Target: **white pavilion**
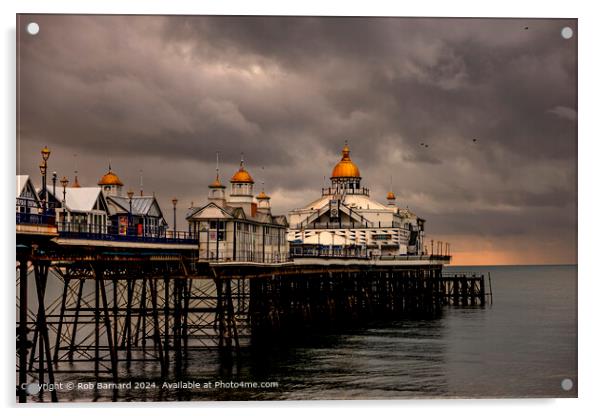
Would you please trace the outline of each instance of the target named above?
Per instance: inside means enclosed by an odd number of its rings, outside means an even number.
[[[396,204],[396,197],[391,190],[386,196],[386,204],[371,198],[369,189],[361,186],[360,170],[351,159],[349,147],[346,143],[342,150],[342,158],[332,170],[330,187],[322,189],[321,197],[302,208],[294,209],[289,212],[289,225],[288,238],[293,255],[360,256],[372,257],[379,256],[424,255],[423,245],[425,221],[406,209],[399,208]]]

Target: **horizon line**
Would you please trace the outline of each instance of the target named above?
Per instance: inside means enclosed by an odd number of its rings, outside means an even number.
[[[490,267],[511,266],[578,266],[578,263],[536,263],[522,264],[517,264],[452,264],[444,265],[444,267]]]

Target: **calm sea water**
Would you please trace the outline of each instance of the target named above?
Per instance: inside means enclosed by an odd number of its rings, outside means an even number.
[[[408,320],[373,324],[335,334],[309,335],[304,339],[289,344],[261,350],[246,350],[238,362],[225,366],[214,351],[192,351],[185,380],[201,382],[278,382],[278,387],[262,388],[216,387],[207,385],[196,389],[157,388],[163,383],[150,377],[158,369],[153,365],[134,365],[129,372],[121,374],[122,379],[155,382],[157,387],[144,390],[122,389],[113,395],[107,392],[81,392],[61,393],[61,399],[82,401],[99,400],[138,401],[167,400],[273,400],[334,399],[390,399],[448,397],[479,398],[502,397],[577,397],[577,266],[522,266],[462,268],[457,269],[492,273],[493,305],[482,308],[446,308],[441,317],[431,320]],[[562,390],[561,381],[567,378],[572,380],[573,388],[569,391]],[[70,376],[72,381],[93,381],[85,375]]]

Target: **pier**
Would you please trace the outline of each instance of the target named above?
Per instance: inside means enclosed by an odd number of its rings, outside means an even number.
[[[178,376],[184,366],[188,351],[197,348],[215,348],[234,358],[242,347],[269,337],[317,327],[334,329],[372,319],[395,319],[418,316],[436,316],[446,305],[469,306],[484,306],[487,301],[485,275],[451,274],[443,273],[443,265],[449,261],[449,256],[401,256],[397,258],[291,257],[277,263],[218,261],[198,260],[198,248],[187,238],[132,242],[115,235],[110,241],[88,240],[72,234],[67,237],[50,228],[38,234],[23,232],[17,237],[19,386],[32,381],[54,383],[62,372],[92,372],[96,378],[109,377],[115,382],[119,381],[119,369],[136,361],[152,361],[159,364],[161,377]],[[26,391],[20,388],[19,401],[27,401]],[[55,391],[49,393],[52,400],[59,400]]]
[[[54,384],[63,373],[87,373],[97,379],[120,383],[120,373],[136,362],[152,362],[162,380],[182,377],[190,350],[215,348],[226,363],[238,359],[241,349],[317,329],[331,331],[376,320],[437,318],[446,307],[484,307],[491,298],[491,286],[480,273],[446,273],[443,267],[451,261],[450,244],[431,241],[430,250],[425,242],[424,220],[406,208],[397,207],[392,190],[387,195],[387,206],[371,198],[368,189],[362,186],[358,168],[352,161],[347,143],[342,150],[342,159],[333,169],[330,188],[323,189],[321,198],[284,216],[271,214],[270,197],[262,190],[256,197],[253,190],[254,181],[241,160],[239,169],[230,179],[230,195],[220,181],[219,168],[209,187],[208,204],[189,207],[186,216],[189,231],[176,231],[177,198],[173,198],[173,229],[169,229],[155,196],[137,195],[131,190],[123,195],[123,183],[110,166],[95,187],[80,187],[77,176],[72,187],[66,177],[61,178],[62,199],[56,189],[57,175],[53,175],[52,191],[45,186],[49,148],[42,149],[42,190],[38,193],[28,175],[17,175],[16,223],[18,396],[21,403],[27,401],[29,383]],[[48,392],[52,401],[59,400],[57,390]]]

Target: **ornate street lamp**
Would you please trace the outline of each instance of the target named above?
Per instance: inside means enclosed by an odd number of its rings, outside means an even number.
[[[131,189],[127,192],[127,195],[129,199],[129,213],[128,228],[132,227],[133,218],[132,217],[132,200],[134,193]]]
[[[43,209],[43,214],[46,214],[46,203],[47,199],[46,180],[47,166],[47,162],[50,156],[50,150],[45,146],[41,151],[43,161],[40,165],[40,169],[42,176],[42,187]]]
[[[48,160],[51,153],[51,152],[46,146],[42,149],[41,153],[44,161],[46,161]]]
[[[172,200],[173,207],[174,233],[174,239],[176,236],[176,232],[177,228],[176,223],[176,207],[178,200],[178,199],[174,197]]]
[[[42,205],[43,213],[45,216],[46,210],[46,175],[47,169],[46,162],[42,162],[39,166],[42,177]]]
[[[62,212],[63,210],[62,226],[62,230],[64,231],[65,229],[66,213],[66,188],[69,183],[69,181],[67,177],[63,176],[63,177],[60,181],[60,182],[63,187]]]

